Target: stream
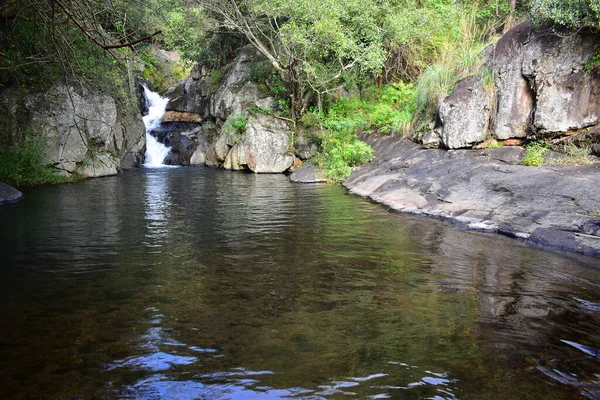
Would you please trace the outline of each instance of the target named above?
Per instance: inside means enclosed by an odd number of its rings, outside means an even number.
[[[500,236],[466,232],[446,226],[442,221],[390,212],[383,207],[347,194],[342,187],[329,185],[295,185],[282,175],[256,175],[204,168],[142,168],[113,177],[27,190],[21,203],[0,207],[0,399],[553,399],[600,398],[600,270],[597,259],[539,250]]]

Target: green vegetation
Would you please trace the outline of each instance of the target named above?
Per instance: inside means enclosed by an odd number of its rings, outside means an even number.
[[[528,166],[542,166],[544,159],[545,155],[549,149],[547,145],[543,142],[537,141],[538,142],[533,142],[526,147],[526,152],[523,159],[523,165]]]
[[[517,4],[515,0],[326,0],[319,2],[304,0],[165,0],[131,1],[8,0],[0,9],[0,90],[15,85],[43,90],[57,82],[73,85],[90,85],[124,103],[134,103],[136,78],[143,78],[160,90],[187,74],[193,63],[200,63],[207,76],[208,92],[214,91],[221,81],[224,68],[244,45],[252,45],[262,58],[253,60],[248,79],[273,96],[279,104],[277,115],[299,122],[298,127],[309,130],[322,149],[317,160],[332,179],[343,179],[353,167],[369,159],[373,151],[356,138],[361,131],[418,136],[435,126],[438,103],[452,91],[458,81],[473,75],[480,75],[487,91],[495,91],[493,71],[481,68],[485,47],[497,39],[501,31],[513,26],[516,16],[532,16],[535,20],[570,27],[600,28],[600,3],[593,0],[531,0]],[[155,51],[159,48],[180,53],[182,60],[166,69]],[[246,122],[235,117],[228,120],[225,128],[237,133]],[[585,64],[588,72],[600,65],[600,57],[598,53]],[[13,146],[10,135],[2,132],[0,142]],[[354,96],[339,96],[349,89]]]
[[[41,161],[43,158],[43,150],[39,142],[29,139],[23,143],[15,144],[5,149],[0,149],[0,181],[16,187],[23,187],[43,184],[64,182],[64,178],[56,174],[52,167],[44,165]]]
[[[590,147],[585,145],[581,147],[578,147],[572,144],[565,144],[559,149],[563,156],[556,162],[562,164],[567,164],[584,165],[591,164],[595,162],[596,158],[592,156],[592,152]]]
[[[534,18],[541,21],[548,21],[558,25],[577,29],[581,29],[585,27],[600,28],[600,3],[596,0],[530,0],[531,4],[531,10]]]

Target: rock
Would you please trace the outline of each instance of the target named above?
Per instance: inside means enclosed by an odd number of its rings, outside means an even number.
[[[297,183],[320,183],[327,182],[327,180],[324,172],[312,163],[308,162],[298,168],[294,173],[290,175],[290,181]]]
[[[161,143],[170,148],[170,151],[162,162],[167,165],[180,165],[187,166],[191,164],[191,159],[197,148],[200,141],[199,138],[204,135],[204,128],[195,124],[185,123],[168,123],[161,125],[160,129],[155,129],[150,133]]]
[[[495,137],[501,140],[512,138],[524,138],[528,135],[532,120],[532,116],[535,105],[535,95],[522,71],[522,66],[525,52],[524,46],[531,39],[533,26],[529,21],[510,30],[499,40],[488,57],[487,64],[494,70],[497,99],[497,109],[492,129]]]
[[[247,123],[245,134],[239,144],[240,160],[240,165],[246,165],[252,171],[256,173],[281,173],[287,171],[294,163],[295,157],[290,152],[290,138],[291,134],[289,126],[286,122],[269,115],[259,114],[249,116]]]
[[[600,184],[600,164],[574,167],[570,166],[532,167],[508,164],[519,160],[523,150],[516,147],[481,150],[457,150],[450,152],[442,150],[427,150],[408,140],[397,141],[393,138],[384,138],[373,135],[362,135],[361,139],[370,144],[375,150],[376,160],[355,170],[343,184],[353,193],[370,198],[396,210],[447,218],[463,228],[496,232],[522,239],[529,243],[589,255],[600,256],[600,216]]]
[[[167,111],[164,115],[162,121],[164,123],[172,122],[189,123],[199,123],[202,121],[202,117],[200,114],[187,112]]]
[[[227,156],[224,162],[223,167],[230,170],[238,170],[247,169],[247,160],[244,145],[243,147],[243,142],[238,142],[232,147]]]
[[[0,205],[7,204],[15,203],[23,199],[23,194],[18,190],[0,181]]]
[[[523,139],[507,139],[502,141],[502,145],[505,146],[522,146],[525,142],[525,140]]]
[[[206,164],[206,156],[208,145],[207,134],[199,135],[197,139],[198,144],[196,148],[189,161],[189,164],[193,166],[201,166]]]
[[[211,92],[208,83],[203,79],[199,80],[194,78],[196,77],[193,71],[190,76],[167,89],[163,96],[169,98],[170,100],[167,106],[167,111],[173,111],[184,112],[202,115],[208,115],[210,112],[210,98]],[[199,67],[193,70],[197,70]]]
[[[88,156],[87,158],[77,165],[75,172],[86,177],[101,177],[115,175],[118,173],[119,165],[117,160],[108,153],[101,153],[99,154],[93,154]]]
[[[440,130],[439,129],[435,129],[425,133],[421,141],[424,148],[438,148],[440,147],[442,143],[441,139]]]
[[[252,107],[262,107],[274,104],[273,99],[267,94],[262,92],[255,83],[248,81],[248,77],[250,73],[251,63],[257,56],[256,52],[252,46],[246,46],[239,51],[234,61],[226,70],[225,75],[210,101],[210,116],[224,120],[230,115],[240,113],[246,109]]]
[[[600,47],[600,43],[597,34],[586,34],[582,31],[559,36],[536,31],[534,40],[527,43],[523,64],[523,74],[529,79],[536,94],[536,102],[533,123],[535,130],[542,134],[560,132],[565,132],[592,126],[600,122],[600,78],[599,74],[584,72],[585,64],[595,53]]]
[[[478,142],[485,140],[488,129],[488,124],[491,99],[491,94],[484,90],[480,78],[472,77],[459,82],[449,97],[443,100],[439,108],[439,115],[442,125],[441,130],[442,144],[450,149],[469,147]]]
[[[319,146],[313,142],[305,135],[299,134],[294,139],[294,147],[296,154],[300,159],[305,160],[309,159],[313,157],[317,154],[319,150]]]
[[[6,104],[10,103],[11,107],[3,108],[13,115],[6,120],[19,124],[21,129],[26,129],[40,133],[40,137],[44,145],[44,162],[52,165],[66,176],[76,171],[85,176],[94,177],[98,175],[89,168],[80,168],[81,163],[89,163],[94,154],[107,154],[115,160],[108,165],[120,165],[122,160],[127,159],[127,166],[135,166],[145,145],[145,129],[138,108],[125,105],[119,105],[110,97],[88,87],[68,87],[59,85],[43,93],[20,93],[14,88],[3,92],[2,101]],[[117,170],[112,168],[102,168],[102,174]]]
[[[555,32],[544,27],[536,28],[531,22],[526,22],[512,29],[501,38],[489,53],[486,62],[494,71],[497,96],[497,109],[492,130],[497,139],[526,138],[533,127],[533,133],[546,134],[562,133],[591,126],[600,122],[600,77],[597,73],[585,72],[585,64],[600,47],[597,35],[583,30],[575,32]]]

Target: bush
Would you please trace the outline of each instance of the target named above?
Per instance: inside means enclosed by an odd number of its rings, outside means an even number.
[[[0,151],[0,181],[16,187],[20,187],[33,186],[42,184],[63,182],[65,179],[55,173],[55,171],[51,166],[43,165],[43,150],[41,144],[37,141],[28,138],[24,143],[14,145],[6,149]]]
[[[526,166],[541,166],[544,160],[544,156],[549,149],[544,142],[533,142],[527,146],[526,151],[522,163]]]
[[[559,25],[576,29],[580,29],[584,27],[600,28],[600,3],[596,0],[530,0],[531,13],[534,19],[540,21],[548,21]]]

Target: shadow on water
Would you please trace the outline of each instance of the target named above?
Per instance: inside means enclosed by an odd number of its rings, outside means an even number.
[[[3,306],[0,312],[0,398],[271,399],[288,398],[457,399],[470,398],[525,399],[599,398],[600,362],[600,271],[597,259],[540,251],[503,237],[459,231],[434,220],[396,214],[347,194],[337,186],[294,186],[286,177],[231,173],[213,169],[179,169],[138,170],[121,176],[28,191],[24,202],[0,208],[0,296]]]

